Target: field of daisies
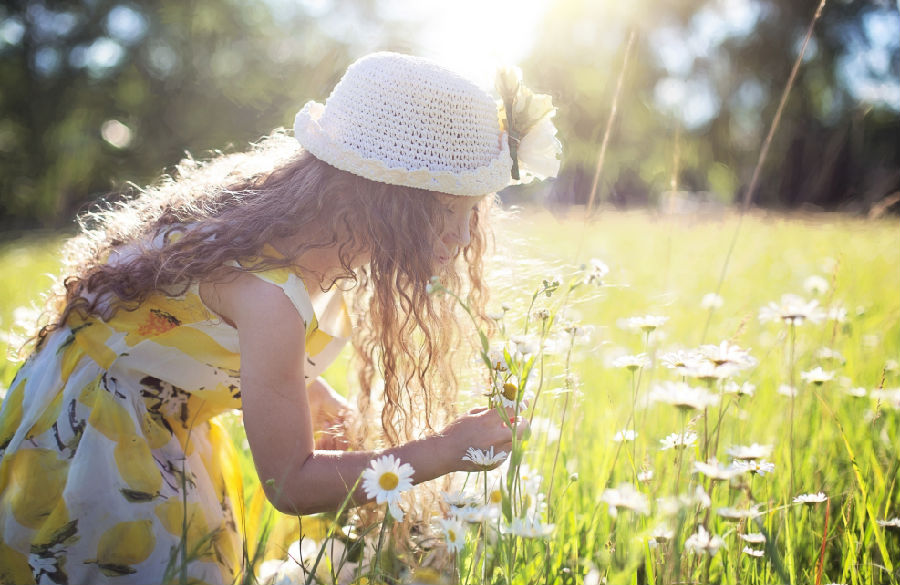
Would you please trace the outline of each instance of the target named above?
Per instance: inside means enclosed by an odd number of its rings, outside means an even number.
[[[337,516],[271,521],[262,502],[248,500],[246,509],[259,515],[256,552],[250,545],[245,583],[484,583],[523,584],[678,583],[815,583],[878,584],[900,582],[900,229],[896,219],[873,222],[833,215],[790,216],[761,214],[677,217],[603,211],[588,223],[578,216],[563,218],[544,212],[520,211],[501,220],[489,278],[494,290],[489,309],[498,326],[473,354],[461,393],[460,410],[475,406],[513,406],[531,429],[510,453],[468,452],[467,459],[485,471],[457,475],[432,503],[409,487],[409,464],[388,458],[375,459],[359,483],[376,501],[363,514],[347,509]],[[18,278],[0,283],[0,326],[13,343],[15,323],[54,271],[52,256],[58,240],[39,239],[0,246],[0,268]],[[339,370],[325,377],[343,391],[348,382]],[[426,518],[426,524],[403,530],[402,518]],[[16,365],[8,362],[0,382],[9,383]],[[456,294],[433,281],[432,294]]]

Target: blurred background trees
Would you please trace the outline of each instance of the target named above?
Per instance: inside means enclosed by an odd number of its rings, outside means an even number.
[[[0,6],[0,224],[5,229],[69,226],[75,213],[97,197],[121,191],[126,181],[147,184],[188,152],[200,158],[215,150],[241,149],[273,128],[290,125],[296,110],[308,99],[323,100],[349,62],[376,48],[419,52],[413,31],[425,26],[374,0],[162,0],[141,3],[106,0],[17,0]],[[597,199],[621,206],[657,204],[673,191],[701,192],[705,198],[730,203],[742,195],[817,0],[634,0],[628,3],[587,0],[548,0],[523,67],[527,84],[554,95],[565,156],[560,178],[553,184],[549,200],[558,205],[585,203],[589,194],[600,144],[629,33],[635,38]],[[766,206],[866,210],[900,188],[900,17],[895,3],[835,0],[825,8],[774,142],[754,203]]]

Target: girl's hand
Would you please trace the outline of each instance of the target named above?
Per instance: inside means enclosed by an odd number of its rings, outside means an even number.
[[[513,428],[515,428],[517,440],[521,440],[528,426],[528,420],[521,416],[515,418],[515,410],[510,408],[505,410],[507,418],[505,422],[496,409],[476,408],[469,411],[443,429],[439,435],[444,441],[442,448],[446,450],[450,459],[451,471],[480,471],[482,468],[462,459],[470,447],[488,452],[492,446],[495,454],[501,451],[511,453],[513,438]],[[498,467],[502,461],[493,466]]]
[[[310,407],[316,450],[346,450],[349,446],[346,430],[355,417],[356,410],[344,397],[339,394],[322,378],[316,378],[307,387],[307,395]]]

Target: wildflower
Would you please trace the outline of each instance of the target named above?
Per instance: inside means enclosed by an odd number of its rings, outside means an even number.
[[[535,354],[540,350],[540,342],[535,337],[523,335],[512,336],[511,341],[515,344],[516,352],[523,356],[527,356]]]
[[[782,296],[780,302],[772,302],[760,309],[759,318],[760,322],[781,321],[787,324],[801,325],[808,320],[813,323],[818,323],[824,318],[824,314],[817,301],[813,300],[808,302],[798,296],[788,294]]]
[[[784,384],[780,384],[777,390],[779,394],[790,397],[796,397],[799,392],[797,388]]]
[[[592,259],[590,262],[589,270],[585,279],[585,284],[595,284],[599,286],[603,285],[603,279],[607,276],[610,271],[609,267],[603,262],[597,259]]]
[[[665,438],[660,440],[662,444],[661,450],[666,450],[675,448],[680,449],[696,445],[697,439],[698,437],[696,433],[690,432],[683,433],[685,434],[672,433]]]
[[[711,535],[702,525],[698,527],[698,532],[688,537],[684,544],[685,548],[696,553],[715,555],[721,547],[725,546],[724,541],[717,535]]]
[[[884,366],[884,370],[888,372],[897,372],[900,368],[900,361],[893,359],[886,359]]]
[[[649,333],[665,324],[669,319],[670,317],[653,315],[645,315],[628,318],[624,322],[624,327],[630,329],[639,330],[645,333]]]
[[[674,538],[674,532],[668,525],[664,523],[659,523],[654,529],[651,534],[654,539],[658,542],[666,542]]]
[[[744,546],[742,550],[743,553],[756,558],[760,558],[764,556],[765,551],[761,549],[755,549],[749,546]]]
[[[831,321],[838,323],[846,323],[848,316],[847,309],[840,305],[832,305],[828,310],[826,314],[826,318]]]
[[[756,518],[762,514],[758,509],[758,505],[754,505],[749,508],[744,508],[722,507],[716,510],[717,514],[728,520],[740,520]]]
[[[767,473],[774,472],[775,466],[774,464],[763,459],[759,460],[737,460],[733,462],[733,466],[736,468],[763,476]]]
[[[622,429],[616,433],[613,439],[616,442],[634,441],[638,434],[634,430],[628,429]]]
[[[501,462],[505,460],[508,455],[505,451],[501,451],[495,454],[493,445],[489,451],[483,451],[472,447],[468,448],[466,455],[462,457],[462,461],[469,461],[478,467],[484,469],[492,468]]]
[[[556,525],[542,523],[539,518],[533,517],[526,517],[524,518],[514,518],[510,524],[501,526],[501,532],[512,535],[527,538],[547,538],[553,531]]]
[[[714,406],[719,403],[719,396],[710,392],[703,388],[696,388],[682,382],[667,382],[655,386],[650,393],[651,401],[668,404],[684,410],[702,410],[710,406]]]
[[[727,481],[744,473],[746,471],[734,467],[722,468],[715,459],[709,463],[699,461],[695,461],[693,465],[695,473],[701,473],[714,480],[721,481]]]
[[[500,511],[499,501],[495,503],[489,495],[490,502],[482,505],[468,507],[459,509],[454,511],[456,518],[463,522],[478,524],[485,522],[492,523],[496,521],[500,516],[501,510]]]
[[[706,381],[712,381],[729,378],[737,373],[740,369],[732,364],[717,365],[707,360],[698,360],[693,363],[677,370],[683,376]]]
[[[820,386],[825,382],[832,380],[835,377],[833,372],[823,370],[822,368],[817,366],[817,367],[809,371],[801,373],[801,378],[807,382]]]
[[[709,495],[703,488],[701,485],[697,485],[694,492],[693,497],[693,503],[697,504],[701,509],[706,509],[710,507],[711,503],[711,499]]]
[[[448,550],[454,552],[459,552],[465,547],[465,527],[459,520],[453,519],[438,519],[447,544]]]
[[[754,443],[749,446],[740,446],[740,445],[729,448],[727,452],[734,458],[740,460],[750,460],[761,459],[770,456],[772,451],[772,445],[761,445],[757,443]]]
[[[646,354],[643,353],[635,355],[628,355],[617,358],[613,361],[613,366],[617,368],[623,368],[634,371],[640,368],[649,367],[651,363]]]
[[[870,393],[870,397],[875,400],[879,401],[895,409],[900,410],[900,388],[887,389],[875,388]]]
[[[848,388],[844,391],[850,396],[857,397],[866,397],[866,389],[861,387],[854,387],[852,388]]]
[[[813,494],[812,493],[802,494],[794,498],[793,501],[794,503],[803,504],[810,504],[810,505],[827,501],[827,497],[822,491],[817,493]]]
[[[804,280],[803,287],[804,291],[812,295],[822,295],[828,291],[829,286],[827,281],[822,277],[818,275],[811,275]]]
[[[718,367],[725,366],[731,366],[739,370],[755,366],[757,364],[757,360],[751,356],[747,350],[723,340],[719,345],[704,345],[699,348],[699,353],[708,360]]]
[[[411,465],[405,463],[401,464],[400,460],[392,455],[386,455],[372,461],[369,468],[362,473],[363,488],[368,498],[375,499],[378,504],[388,503],[391,515],[398,521],[402,520],[403,514],[399,506],[399,497],[401,493],[412,488],[412,476],[414,471]]]
[[[878,525],[883,527],[888,528],[900,529],[900,517],[895,517],[889,520],[878,520],[876,521]]]
[[[507,361],[507,354],[504,346],[496,346],[490,348],[488,352],[488,358],[491,364],[492,369],[499,372],[504,372],[510,370]]]
[[[637,476],[638,481],[646,483],[651,481],[654,476],[654,471],[651,469],[640,471]]]
[[[535,311],[535,318],[542,320],[546,320],[550,318],[550,312],[547,308],[542,308]]]
[[[464,508],[475,505],[479,502],[479,496],[471,493],[460,490],[449,492],[441,491],[442,500],[453,508]]]
[[[829,360],[843,364],[846,360],[839,351],[832,349],[828,347],[823,347],[816,351],[815,355],[818,359],[825,360]]]
[[[500,321],[504,318],[505,314],[504,312],[500,311],[489,311],[491,312],[486,312],[486,316],[491,319],[495,321]]]
[[[667,368],[679,370],[682,368],[692,367],[703,358],[698,352],[694,351],[676,350],[677,351],[668,352],[660,356],[660,363]]]
[[[748,381],[738,385],[736,382],[730,380],[725,383],[725,385],[723,389],[725,393],[734,394],[738,396],[753,396],[757,387]]]
[[[766,536],[762,533],[747,533],[745,534],[741,534],[740,537],[741,539],[750,544],[764,544],[766,541]]]
[[[715,293],[706,293],[702,298],[700,304],[702,308],[709,310],[720,308],[724,303],[723,298],[719,295]]]
[[[618,508],[623,508],[645,515],[649,513],[649,503],[645,495],[637,490],[630,484],[623,483],[614,489],[606,489],[601,496],[601,500],[607,503],[609,507],[609,515],[615,518],[618,512]]]
[[[533,399],[534,395],[530,388],[532,384],[531,378],[527,379],[525,387],[521,389],[521,396],[518,378],[511,376],[504,382],[497,381],[495,384],[495,390],[492,396],[493,403],[500,403],[504,407],[519,410],[526,408],[528,403]]]

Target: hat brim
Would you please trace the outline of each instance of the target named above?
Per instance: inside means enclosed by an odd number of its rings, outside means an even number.
[[[425,168],[417,169],[391,168],[380,160],[366,158],[355,150],[334,140],[320,123],[326,106],[311,100],[295,115],[294,126],[295,139],[309,152],[317,158],[341,170],[378,182],[417,188],[460,196],[481,196],[501,190],[510,184],[511,179],[510,172],[512,165],[506,134],[501,134],[498,154],[490,164],[465,172],[438,171]]]

